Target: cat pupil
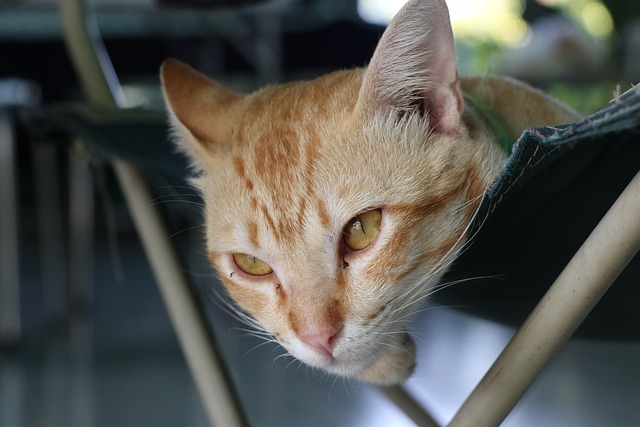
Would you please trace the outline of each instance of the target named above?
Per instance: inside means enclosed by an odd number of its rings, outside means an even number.
[[[377,236],[379,232],[381,220],[381,209],[375,209],[363,213],[350,220],[344,231],[344,242],[347,248],[352,251],[359,251],[369,246]]]

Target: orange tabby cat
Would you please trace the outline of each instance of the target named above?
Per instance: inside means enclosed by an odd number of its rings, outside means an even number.
[[[415,364],[415,346],[404,330],[405,321],[431,291],[466,242],[465,232],[485,192],[508,158],[488,120],[466,101],[467,95],[491,109],[511,138],[516,138],[525,127],[571,121],[577,117],[571,111],[521,83],[501,78],[458,79],[449,15],[444,0],[412,0],[398,13],[381,39],[368,68],[340,71],[309,81],[271,86],[248,95],[236,94],[177,61],[169,59],[162,67],[163,88],[176,134],[198,173],[193,181],[201,191],[205,202],[207,249],[211,261],[233,300],[299,360],[333,373],[380,384],[396,384],[408,378]]]

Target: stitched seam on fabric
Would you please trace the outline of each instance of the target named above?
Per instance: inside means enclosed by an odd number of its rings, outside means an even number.
[[[517,183],[524,173],[527,167],[529,167],[533,159],[536,155],[539,150],[540,146],[541,145],[537,145],[533,153],[524,167],[522,167],[520,173],[501,194],[499,199],[494,203],[491,209],[490,213],[493,213],[494,211],[501,202],[504,196],[509,193],[513,186]],[[542,156],[542,158],[537,161],[534,166],[544,159],[547,156]]]

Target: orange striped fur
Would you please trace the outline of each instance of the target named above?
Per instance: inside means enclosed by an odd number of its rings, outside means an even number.
[[[247,95],[235,94],[183,64],[169,59],[162,68],[163,88],[178,141],[191,158],[197,174],[193,181],[203,193],[208,251],[212,263],[233,300],[300,360],[330,372],[382,384],[398,383],[409,377],[415,363],[414,346],[404,331],[404,320],[431,291],[465,243],[465,232],[486,190],[507,158],[482,117],[462,100],[463,89],[494,108],[495,113],[516,138],[520,130],[531,125],[572,120],[572,112],[523,84],[500,78],[458,79],[453,43],[446,7],[443,0],[411,0],[388,27],[368,68],[335,72],[310,81],[271,86]],[[342,235],[352,219],[371,209],[382,209],[381,229],[370,244],[360,251],[346,249]],[[234,261],[233,253],[249,254],[267,263],[274,272],[264,276],[247,275]]]

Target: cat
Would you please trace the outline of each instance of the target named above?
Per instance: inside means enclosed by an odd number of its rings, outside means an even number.
[[[161,68],[161,81],[175,137],[195,168],[194,183],[203,195],[208,257],[233,301],[285,347],[290,354],[305,363],[331,373],[381,385],[400,384],[413,373],[416,358],[415,345],[405,330],[406,320],[436,288],[439,280],[467,242],[466,232],[485,191],[498,175],[509,154],[499,143],[493,123],[500,122],[502,131],[515,140],[524,128],[575,121],[578,116],[567,107],[523,83],[502,77],[459,78],[448,11],[444,0],[410,0],[394,18],[382,36],[367,68],[338,71],[314,79],[269,86],[248,95],[237,94],[178,61],[169,58]],[[491,109],[491,120],[481,111]]]

